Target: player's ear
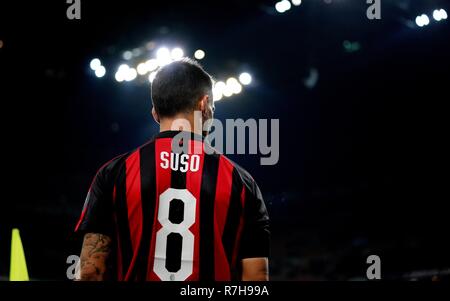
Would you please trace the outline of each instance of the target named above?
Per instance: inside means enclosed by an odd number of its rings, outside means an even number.
[[[153,107],[151,112],[154,119],[158,124],[160,123],[160,119],[154,107]]]
[[[204,95],[200,100],[199,105],[199,109],[203,112],[207,110],[208,106],[209,97],[208,95]]]

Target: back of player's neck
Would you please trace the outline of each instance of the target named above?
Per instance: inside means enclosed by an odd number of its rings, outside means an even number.
[[[161,119],[160,122],[160,132],[169,131],[184,131],[193,132],[200,135],[202,134],[202,130],[201,121],[199,126],[194,126],[194,120],[193,116],[189,116],[184,114],[180,114],[173,117]]]

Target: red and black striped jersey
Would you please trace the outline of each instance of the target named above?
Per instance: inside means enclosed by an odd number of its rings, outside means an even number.
[[[217,151],[204,151],[211,148],[201,136],[191,133],[179,143],[189,143],[188,152],[175,152],[172,144],[175,136],[181,132],[169,131],[160,133],[149,142],[135,150],[114,159],[103,166],[97,173],[89,190],[80,219],[74,231],[82,233],[98,233],[110,236],[113,240],[115,273],[119,281],[168,280],[182,281],[187,280],[233,280],[239,277],[240,260],[244,258],[269,257],[269,217],[260,190],[251,176],[243,169]]]

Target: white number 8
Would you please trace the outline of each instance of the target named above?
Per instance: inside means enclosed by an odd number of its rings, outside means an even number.
[[[188,229],[195,223],[196,207],[196,198],[186,189],[179,189],[169,188],[160,195],[159,199],[158,220],[163,227],[156,233],[156,240],[154,262],[153,270],[159,277],[163,281],[184,281],[192,274],[193,270],[194,244],[194,234]],[[166,261],[167,238],[170,233],[176,233],[180,234],[182,238],[181,261],[180,269],[176,272],[171,272],[166,269]],[[169,219],[169,215],[170,203],[175,199],[181,200],[184,204],[183,222],[177,224],[172,223]]]

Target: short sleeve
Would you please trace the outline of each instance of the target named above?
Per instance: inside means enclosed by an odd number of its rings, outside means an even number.
[[[259,187],[253,182],[252,187],[246,187],[244,207],[244,224],[241,241],[240,256],[241,259],[246,258],[269,257],[270,253],[270,233],[269,216]]]
[[[108,235],[112,235],[113,231],[113,184],[110,182],[108,173],[106,167],[102,167],[95,176],[87,195],[80,218],[75,229],[75,233],[98,233]]]

